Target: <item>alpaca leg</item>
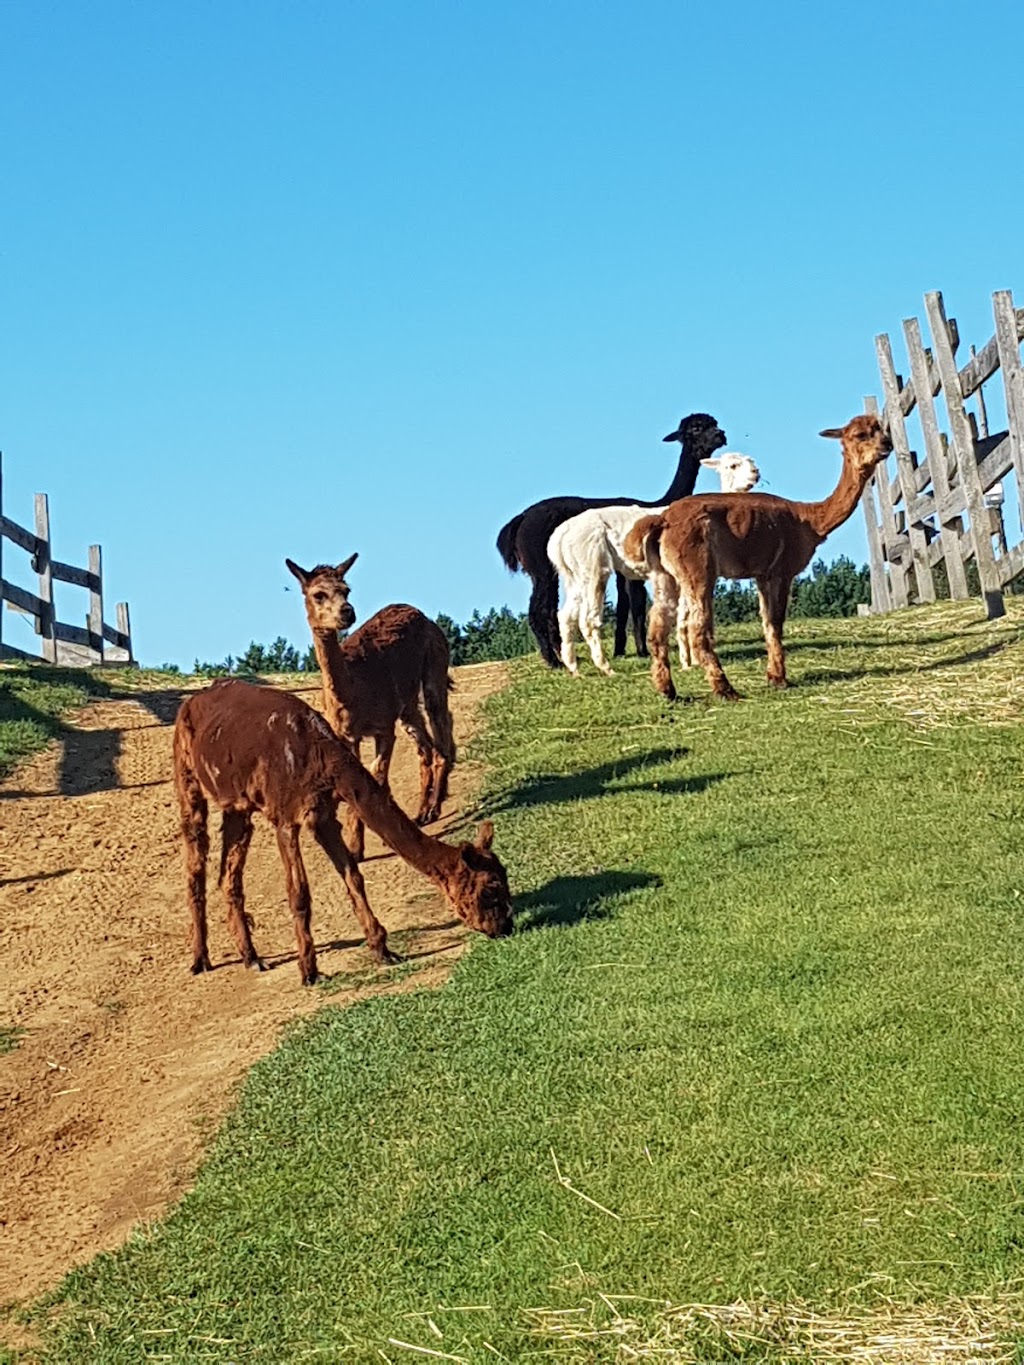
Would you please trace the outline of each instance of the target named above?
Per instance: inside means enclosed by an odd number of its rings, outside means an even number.
[[[707,679],[714,695],[725,700],[739,700],[739,695],[734,689],[725,674],[714,647],[713,612],[713,596],[716,576],[712,568],[706,563],[693,565],[687,562],[682,592],[689,598],[688,613],[690,646],[696,662],[704,668]]]
[[[359,864],[365,857],[365,826],[352,806],[346,802],[342,814],[343,837],[347,848],[353,860]],[[361,762],[361,746],[358,742],[348,745],[356,760]]]
[[[656,689],[670,701],[675,699],[676,693],[671,675],[668,648],[668,641],[677,621],[679,589],[675,579],[666,570],[656,570],[652,575],[654,598],[648,625],[648,645],[651,659],[652,681]]]
[[[310,986],[315,984],[318,977],[315,947],[310,930],[312,905],[309,886],[301,854],[299,839],[300,831],[298,825],[284,824],[277,828],[278,846],[285,870],[289,902],[295,929],[300,977],[303,985]]]
[[[341,831],[333,811],[327,810],[318,816],[313,826],[314,837],[343,879],[351,904],[363,931],[369,949],[375,960],[384,965],[396,963],[401,960],[387,948],[386,931],[376,918],[366,898],[364,881],[357,865],[353,862],[341,836]]]
[[[626,585],[632,623],[635,648],[638,657],[646,657],[648,653],[646,638],[646,623],[648,604],[646,583],[641,580],[627,580]]]
[[[565,600],[558,616],[561,641],[561,659],[567,670],[574,675],[578,674],[575,644],[576,633],[580,615],[579,591],[575,583],[567,583]]]
[[[420,771],[420,803],[415,819],[417,824],[422,825],[436,819],[439,813],[433,798],[433,778],[435,750],[427,730],[418,700],[409,704],[401,714],[400,722],[417,749]]]
[[[395,743],[395,733],[393,728],[389,733],[377,735],[374,740],[375,756],[369,770],[375,779],[385,790],[389,790],[389,771]]]
[[[449,680],[447,660],[434,674],[425,678],[423,684],[423,701],[429,724],[434,747],[433,774],[431,797],[432,808],[435,812],[434,818],[438,818],[448,793],[449,773],[456,760],[456,749],[453,730],[453,720],[448,699]]]
[[[678,608],[677,627],[677,641],[681,668],[691,668],[693,661],[689,640],[690,620],[689,601],[685,594],[681,594]]]
[[[624,657],[626,650],[627,630],[631,614],[632,603],[628,588],[627,579],[621,574],[617,572],[615,576],[616,588],[616,612],[613,657]]]
[[[557,576],[552,566],[548,564],[535,575],[531,574],[533,583],[528,610],[528,622],[535,637],[543,660],[549,667],[558,668],[562,666],[558,654],[560,643],[557,614],[558,606]]]
[[[245,967],[264,971],[264,965],[254,947],[251,936],[250,921],[245,909],[243,882],[244,867],[252,835],[253,825],[251,813],[240,811],[224,811],[222,826],[221,881],[224,887],[228,910],[228,921]]]
[[[782,640],[784,623],[792,584],[790,580],[765,579],[757,581],[760,608],[767,650],[767,680],[770,685],[785,689],[788,685],[785,667],[785,658]]]
[[[602,623],[607,583],[607,575],[602,573],[587,586],[581,597],[579,617],[581,632],[589,648],[595,667],[606,675],[611,676],[613,671],[604,656],[600,631]]]
[[[185,771],[179,775],[179,802],[181,810],[181,829],[185,846],[187,877],[187,890],[192,926],[191,940],[192,960],[191,972],[197,974],[212,970],[207,941],[206,890],[206,867],[209,850],[208,819],[208,804],[193,774]]]

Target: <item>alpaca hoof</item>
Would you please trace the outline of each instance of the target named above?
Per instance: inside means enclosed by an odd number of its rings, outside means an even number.
[[[611,667],[606,665],[598,670],[603,676],[610,677],[615,677],[614,671]]]
[[[733,688],[729,687],[726,689],[716,690],[713,695],[719,700],[729,702],[737,702],[741,699],[740,694],[736,692]]]
[[[266,971],[267,969],[263,961],[258,956],[254,956],[243,963],[248,970],[261,973]]]
[[[208,955],[204,955],[194,960],[190,970],[192,975],[198,975],[207,972],[211,972],[213,969]]]
[[[385,946],[372,950],[375,961],[382,966],[390,966],[400,964],[403,960],[400,955],[395,953]]]
[[[311,987],[316,985],[319,979],[318,969],[314,968],[302,975],[302,983],[303,987]]]
[[[768,685],[777,689],[782,690],[786,689],[790,686],[785,676],[777,676],[767,675],[767,681]]]

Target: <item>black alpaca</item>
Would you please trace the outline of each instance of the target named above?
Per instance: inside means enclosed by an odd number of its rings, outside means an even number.
[[[497,548],[509,571],[523,570],[533,581],[528,613],[529,623],[544,661],[552,668],[561,667],[558,619],[558,577],[546,551],[551,534],[562,522],[590,508],[630,503],[654,508],[692,494],[702,460],[726,443],[726,437],[714,418],[704,413],[693,413],[681,421],[677,430],[662,438],[666,442],[679,441],[681,450],[676,473],[664,497],[647,503],[630,496],[608,498],[552,497],[533,504],[506,524],[497,535]],[[625,654],[627,619],[632,614],[634,637],[638,654],[647,655],[645,628],[647,601],[646,585],[642,582],[628,582],[616,574],[617,598],[614,655]]]

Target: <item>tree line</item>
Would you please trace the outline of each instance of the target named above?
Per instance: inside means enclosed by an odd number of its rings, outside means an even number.
[[[513,613],[506,605],[486,612],[474,611],[468,621],[459,623],[443,612],[435,619],[448,640],[453,665],[512,659],[533,652],[534,644],[525,613]],[[856,615],[858,604],[870,602],[870,572],[866,565],[858,567],[847,556],[841,556],[828,565],[821,558],[813,562],[809,573],[795,580],[789,612],[790,617],[846,617]],[[312,645],[302,650],[280,636],[268,646],[252,642],[240,656],[229,655],[218,663],[196,660],[193,672],[202,676],[257,676],[262,674],[317,672],[318,666]],[[720,624],[759,620],[758,598],[754,585],[719,581],[715,591],[715,619]],[[614,607],[606,606],[606,620],[614,619]]]

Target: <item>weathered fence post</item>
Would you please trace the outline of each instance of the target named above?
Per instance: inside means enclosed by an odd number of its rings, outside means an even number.
[[[932,334],[934,353],[942,384],[959,478],[965,494],[970,521],[971,538],[988,619],[995,619],[1005,614],[1001,582],[992,547],[987,510],[984,504],[984,491],[979,473],[972,431],[967,416],[941,293],[934,290],[925,295],[925,303]]]
[[[893,446],[912,556],[919,602],[934,602],[935,592],[928,556],[928,545],[923,527],[913,521],[912,509],[917,493],[914,467],[906,432],[900,397],[900,382],[895,370],[889,338],[886,333],[875,337],[876,350],[885,398],[885,416]]]
[[[883,533],[880,540],[888,545],[895,539],[898,527],[885,461],[874,470],[873,481],[878,491]],[[902,608],[908,605],[907,571],[903,559],[889,559],[889,596],[892,608]],[[878,402],[873,396],[865,397],[865,411],[878,416]]]
[[[938,427],[927,356],[922,343],[919,325],[916,318],[904,320],[903,327],[911,369],[915,400],[924,437],[927,460],[933,488],[936,516],[951,599],[962,600],[970,597],[957,527],[943,511],[943,504],[951,492],[946,462],[947,453]]]
[[[1009,433],[1010,448],[1017,484],[1019,516],[1024,530],[1024,374],[1021,367],[1019,333],[1011,292],[1003,289],[992,295],[999,363],[1003,378]]]
[[[57,660],[57,642],[54,628],[55,619],[49,522],[48,499],[46,494],[35,494],[35,531],[39,542],[35,557],[35,570],[38,576],[40,600],[41,604],[37,627],[41,640],[42,657],[45,661],[56,664]]]
[[[88,550],[88,573],[93,577],[89,587],[90,597],[90,607],[87,619],[87,629],[90,637],[89,648],[97,652],[97,661],[102,664],[104,652],[103,625],[102,564],[102,553],[100,545],[91,545]]]
[[[125,651],[127,655],[126,663],[134,663],[131,645],[131,636],[129,610],[127,602],[116,603],[116,613],[117,629],[126,640]]]

